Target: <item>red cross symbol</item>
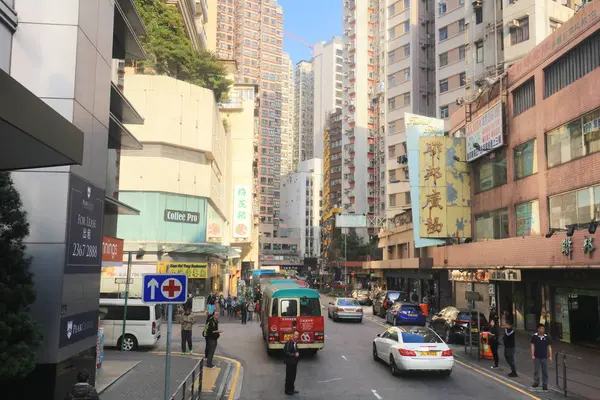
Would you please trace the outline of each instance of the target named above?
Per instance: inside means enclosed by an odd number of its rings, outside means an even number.
[[[168,279],[162,287],[161,290],[164,296],[170,299],[174,298],[178,295],[182,288],[179,281],[175,279]]]

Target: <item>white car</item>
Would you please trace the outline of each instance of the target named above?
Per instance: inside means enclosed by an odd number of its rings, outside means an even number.
[[[373,356],[375,361],[382,360],[388,364],[393,375],[399,375],[406,371],[437,371],[446,376],[450,376],[454,363],[453,352],[434,331],[429,328],[420,326],[407,326],[405,327],[393,327],[378,335],[373,341]]]

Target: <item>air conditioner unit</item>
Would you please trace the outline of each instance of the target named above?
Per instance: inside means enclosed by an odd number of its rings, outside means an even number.
[[[349,106],[354,106],[354,101],[348,101]]]
[[[515,19],[514,19],[508,23],[508,27],[511,28],[516,28],[520,27],[520,21]]]

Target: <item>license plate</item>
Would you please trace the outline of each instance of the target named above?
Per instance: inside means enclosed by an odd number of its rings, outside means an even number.
[[[478,332],[478,328],[474,328],[473,327],[472,332],[477,333]]]
[[[408,314],[409,317],[415,317],[418,315],[416,314]]]
[[[437,352],[435,351],[428,351],[424,352],[420,352],[420,355],[423,356],[436,356],[437,354]]]
[[[283,339],[285,341],[287,341],[291,339],[292,338],[292,334],[284,334]]]

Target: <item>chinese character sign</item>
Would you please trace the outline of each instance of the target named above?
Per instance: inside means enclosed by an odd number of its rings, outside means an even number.
[[[251,227],[253,210],[252,209],[252,193],[249,185],[236,185],[234,188],[233,223],[233,237],[238,239],[243,238],[249,238],[251,235]]]
[[[502,103],[500,102],[493,106],[482,115],[466,126],[467,150],[466,161],[470,162],[478,158],[503,145],[503,130]]]

